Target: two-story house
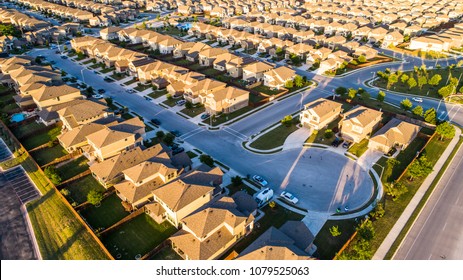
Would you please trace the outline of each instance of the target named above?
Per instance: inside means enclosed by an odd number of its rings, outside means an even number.
[[[321,98],[304,105],[304,109],[301,113],[300,119],[301,123],[304,127],[310,128],[315,130],[319,130],[326,126],[331,122],[335,120],[340,114],[342,110],[342,105],[343,104],[326,99]]]
[[[370,135],[375,128],[379,125],[382,119],[382,112],[365,107],[361,106],[356,106],[347,112],[343,114],[342,119],[339,123],[340,132],[342,137],[346,140],[351,142],[358,143]]]

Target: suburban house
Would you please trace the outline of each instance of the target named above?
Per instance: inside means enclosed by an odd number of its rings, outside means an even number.
[[[67,84],[57,85],[43,86],[35,90],[29,92],[32,97],[34,102],[40,110],[43,108],[63,103],[68,102],[72,100],[78,99],[82,99],[83,97],[81,94],[80,89],[69,86]]]
[[[86,101],[85,99],[76,99],[71,101],[47,107],[37,112],[38,120],[40,122],[47,126],[57,123],[57,122],[62,121],[61,120],[58,114],[58,111],[69,106],[75,105]],[[21,97],[19,96],[14,96],[17,97]]]
[[[100,182],[104,187],[108,188],[123,180],[124,176],[123,171],[144,162],[165,152],[167,148],[160,144],[158,144],[144,150],[139,146],[125,151],[113,157],[100,162],[96,162],[90,166],[90,169],[94,178]]]
[[[114,40],[119,38],[118,33],[122,28],[115,26],[111,26],[100,30],[100,35],[103,40]]]
[[[264,85],[273,88],[279,89],[284,87],[286,82],[290,80],[293,80],[296,74],[296,72],[290,68],[289,68],[285,66],[280,66],[280,67],[273,69],[263,73],[264,77]]]
[[[340,132],[342,137],[346,140],[351,142],[358,143],[365,138],[369,137],[374,129],[380,124],[382,117],[382,112],[365,107],[361,106],[357,106],[342,115],[342,119],[339,123]]]
[[[206,77],[205,79],[199,80],[193,84],[190,85],[184,88],[184,99],[194,104],[201,102],[200,96],[206,96],[210,94],[225,88],[228,84],[215,80],[210,79]]]
[[[394,118],[379,130],[375,134],[370,140],[368,144],[368,148],[380,151],[384,153],[388,153],[391,148],[394,147],[404,149],[414,140],[421,128],[419,126]]]
[[[199,53],[199,64],[202,66],[209,66],[209,67],[213,66],[213,62],[215,61],[217,57],[225,53],[228,53],[228,51],[224,49],[218,48],[207,48],[209,49],[205,49],[200,52]]]
[[[108,106],[95,102],[87,100],[83,100],[83,101],[76,104],[73,104],[62,109],[57,112],[61,121],[62,121],[65,129],[71,130],[82,125],[93,122],[101,118],[105,118],[114,114],[108,111]]]
[[[243,80],[247,81],[251,84],[257,82],[263,81],[264,77],[264,73],[273,69],[275,69],[273,65],[262,62],[259,62],[261,61],[246,65],[243,69]]]
[[[175,48],[173,52],[173,56],[176,58],[180,58],[184,57],[188,60],[192,62],[197,62],[199,59],[199,53],[204,50],[212,48],[208,45],[200,42],[183,42],[185,43],[180,44]]]
[[[233,199],[229,197],[223,197],[217,201],[209,204],[203,209],[201,209],[189,215],[181,220],[181,230],[169,238],[172,244],[172,248],[185,260],[211,260],[216,259],[228,250],[234,244],[252,231],[254,224],[254,216],[251,214],[246,215],[242,213],[237,209],[237,205]]]
[[[342,110],[342,104],[337,102],[332,101],[327,99],[320,98],[305,105],[300,118],[301,124],[305,127],[314,129],[319,130],[326,126],[331,122],[335,120],[340,114]]]
[[[249,92],[245,90],[239,89],[235,87],[227,87],[218,90],[214,92],[211,92],[205,95],[200,95],[201,103],[204,104],[207,113],[214,115],[221,113],[230,113],[245,107],[249,105]]]
[[[279,229],[272,226],[240,253],[236,260],[309,260],[314,259],[309,255],[317,249],[313,244],[314,236],[302,221],[288,221]]]
[[[89,159],[95,158],[101,161],[114,156],[122,152],[135,147],[141,144],[145,133],[145,123],[138,118],[133,118],[123,122],[108,126],[101,130],[87,136],[87,140],[89,145],[89,150],[84,153]]]
[[[152,191],[173,180],[178,176],[178,170],[174,167],[168,154],[164,152],[143,162],[122,171],[124,176],[124,180],[114,185],[117,195],[132,206],[132,209],[136,209],[152,200]]]
[[[419,49],[423,51],[435,51],[437,52],[448,51],[450,47],[450,41],[452,40],[448,40],[444,37],[436,35],[431,35],[429,36],[415,37],[410,40],[410,43],[409,48],[413,50]]]
[[[165,185],[153,191],[154,201],[160,204],[165,211],[165,218],[176,227],[180,227],[180,221],[212,200],[213,197],[221,191],[220,185],[222,181],[223,172],[217,167],[207,171],[195,170],[191,172],[183,174],[180,178]]]
[[[88,146],[87,136],[94,133],[100,131],[106,127],[102,124],[94,123],[88,123],[81,126],[75,128],[71,130],[65,130],[57,137],[60,144],[69,153],[80,150],[85,150],[85,146]]]

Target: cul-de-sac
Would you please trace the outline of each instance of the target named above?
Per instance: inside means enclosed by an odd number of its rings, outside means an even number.
[[[5,0],[0,2],[0,254],[2,260],[260,260],[463,260],[461,210],[463,206],[463,108],[463,0],[246,0]]]

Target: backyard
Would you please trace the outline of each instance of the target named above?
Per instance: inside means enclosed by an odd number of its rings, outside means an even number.
[[[98,207],[91,205],[80,211],[81,216],[88,222],[95,231],[99,229],[104,229],[109,227],[128,215],[121,203],[121,199],[120,199],[115,192],[102,201]]]
[[[58,135],[60,135],[61,131],[61,127],[57,126],[59,127],[54,127],[49,130],[38,133],[33,136],[27,137],[27,139],[22,139],[22,143],[24,147],[28,150],[32,149],[41,145],[48,143],[48,142],[56,139]]]
[[[328,220],[324,225],[315,238],[314,243],[317,247],[316,255],[319,259],[324,260],[332,260],[336,254],[343,246],[352,235],[355,231],[358,222],[354,219],[350,219],[348,220]],[[329,230],[332,226],[337,226],[342,235],[333,237]]]
[[[78,205],[87,201],[87,195],[90,190],[94,190],[104,192],[105,188],[96,180],[91,175],[87,175],[72,182],[67,184],[66,188],[70,193],[68,197],[71,203],[75,201]]]
[[[31,152],[31,155],[40,166],[42,166],[46,164],[51,162],[56,159],[66,155],[67,154],[66,150],[60,145],[58,144],[51,147],[47,147]]]
[[[177,229],[167,222],[167,221],[159,225],[147,214],[143,213],[110,232],[102,238],[103,241],[110,252],[117,259],[121,259],[132,260],[138,257],[140,258],[151,250],[153,249],[177,231]]]
[[[86,171],[89,167],[87,163],[88,161],[86,157],[85,156],[81,156],[79,157],[64,163],[57,168],[57,171],[63,181],[67,180],[81,173]]]

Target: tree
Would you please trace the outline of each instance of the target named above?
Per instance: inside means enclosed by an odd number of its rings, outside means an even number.
[[[436,127],[436,131],[435,131],[440,137],[441,142],[444,139],[450,139],[454,137],[455,135],[455,127],[448,122],[443,122]]]
[[[357,90],[356,90],[352,88],[351,87],[348,91],[348,98],[350,99],[354,99],[357,93]]]
[[[400,196],[408,192],[408,190],[404,184],[400,182],[396,182],[394,183],[386,183],[385,186],[386,194],[392,197],[392,200],[395,201],[400,198]]]
[[[103,199],[103,193],[99,191],[95,190],[90,190],[87,195],[87,201],[92,204],[95,205],[96,205],[100,204]]]
[[[332,236],[335,237],[340,236],[342,234],[340,230],[339,231],[339,226],[333,226],[329,228],[329,230]]]
[[[391,86],[398,82],[398,78],[397,74],[390,74],[388,78],[387,89],[390,89]]]
[[[211,167],[214,165],[214,161],[212,157],[208,155],[203,154],[203,155],[200,156],[200,162],[205,164]]]
[[[357,60],[358,60],[359,63],[365,63],[367,61],[365,56],[364,55],[360,55]]]
[[[21,32],[18,28],[11,24],[0,24],[0,35],[3,36],[11,36],[19,38],[22,36]]]
[[[302,87],[304,84],[303,78],[299,75],[296,75],[294,78],[294,83],[296,87]]]
[[[324,133],[324,137],[327,139],[329,139],[333,137],[334,133],[331,129],[326,129]]]
[[[401,82],[405,84],[408,80],[409,78],[410,77],[406,74],[403,74],[401,77]]]
[[[445,98],[452,94],[454,90],[454,86],[450,84],[445,86],[444,86],[438,90],[438,94],[442,97]]]
[[[60,191],[62,195],[66,197],[70,195],[70,193],[71,193],[68,189],[64,188]]]
[[[379,100],[377,101],[383,102],[385,100],[386,94],[385,92],[381,91],[379,91],[377,99]]]
[[[38,56],[35,58],[35,63],[40,64],[42,63],[42,58]]]
[[[344,87],[339,87],[335,89],[335,93],[338,95],[343,95],[347,93],[347,89]]]
[[[421,90],[423,86],[427,84],[427,80],[426,76],[422,75],[424,76],[419,76],[418,79],[418,85],[420,89]]]
[[[404,110],[408,110],[411,109],[413,105],[411,101],[407,98],[403,100],[402,100],[400,104],[401,106]]]
[[[293,80],[288,80],[285,82],[285,86],[288,90],[289,89],[293,88],[294,84]]]
[[[423,108],[420,106],[416,106],[412,111],[413,114],[418,116],[422,116],[423,114]]]
[[[283,54],[283,49],[281,47],[277,47],[275,51],[276,55],[279,56]]]
[[[463,85],[459,90],[460,93],[463,93]]]
[[[414,77],[410,77],[407,82],[408,86],[409,86],[409,90],[410,90],[416,86],[417,84],[417,83]]]
[[[58,185],[61,184],[62,180],[62,179],[57,172],[55,166],[51,165],[51,166],[46,167],[44,171],[45,174],[50,180],[54,185]]]
[[[93,94],[94,92],[93,86],[92,88],[91,86],[86,89],[87,96],[89,96]]]
[[[287,126],[289,127],[292,123],[293,118],[292,117],[291,115],[288,115],[284,117],[281,121],[282,124]]]
[[[163,142],[167,145],[169,146],[172,145],[175,138],[175,137],[176,136],[171,133],[167,133],[163,138]]]
[[[409,176],[410,176],[408,180],[413,181],[414,178],[418,177],[422,177],[426,176],[432,172],[432,163],[428,161],[426,156],[422,155],[409,166],[407,171]]]
[[[231,183],[232,181],[233,186],[238,186],[242,184],[242,178],[239,176],[235,176],[231,178]]]
[[[375,220],[377,220],[382,217],[384,216],[385,212],[384,208],[382,203],[377,203],[376,207],[374,209],[370,214],[370,217]]]
[[[375,234],[375,230],[373,224],[371,220],[366,220],[362,225],[357,228],[357,231],[360,237],[366,240],[372,240]]]
[[[295,54],[291,54],[290,59],[294,65],[296,65],[300,64],[301,60],[299,56]]]
[[[188,100],[185,104],[185,108],[188,109],[192,109],[193,108],[193,104],[189,101]]]
[[[431,124],[436,124],[436,117],[437,119],[436,110],[433,108],[431,108],[427,110],[426,111],[424,114],[424,120],[427,122]]]
[[[156,137],[159,139],[164,139],[162,138],[166,135],[165,134],[162,130],[158,130],[156,133]]]
[[[432,76],[428,83],[433,86],[434,86],[438,85],[442,78],[440,74],[436,74]]]

